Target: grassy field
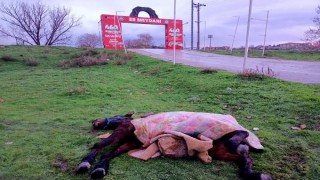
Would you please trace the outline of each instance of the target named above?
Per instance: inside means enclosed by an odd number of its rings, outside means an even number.
[[[263,58],[283,59],[295,60],[312,61],[320,61],[320,51],[303,51],[283,50],[266,50],[264,56],[262,57],[262,51],[260,50],[249,50],[249,52],[248,56],[250,57]],[[244,51],[242,50],[235,50],[231,53],[229,50],[216,50],[212,51],[206,51],[209,52],[220,54],[229,55],[240,56],[244,56]]]
[[[252,154],[255,160],[254,170],[272,174],[275,179],[320,179],[320,86],[298,84],[265,77],[250,81],[239,77],[238,75],[222,71],[203,71],[199,69],[165,62],[136,54],[127,64],[119,63],[120,54],[99,49],[90,53],[85,49],[58,47],[42,47],[9,46],[0,48],[0,175],[0,179],[60,179],[88,179],[88,175],[75,176],[74,169],[92,145],[97,141],[90,131],[90,123],[92,119],[135,111],[138,115],[144,113],[182,110],[232,114],[245,127],[249,129],[257,127],[261,130],[254,132],[262,141],[266,151],[260,154]],[[235,163],[215,160],[212,164],[205,165],[196,159],[175,160],[162,158],[154,159],[145,162],[123,155],[111,161],[110,172],[106,179],[173,179],[177,180],[194,179],[239,179],[238,168]],[[97,52],[106,54],[112,60],[102,65],[78,68],[65,68],[59,66],[67,61],[84,56],[97,57]],[[307,127],[302,130],[291,130],[292,125],[298,127],[303,124]]]

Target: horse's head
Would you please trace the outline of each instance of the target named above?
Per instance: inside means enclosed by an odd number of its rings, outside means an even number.
[[[117,115],[113,117],[106,117],[103,119],[97,119],[93,121],[92,120],[92,125],[93,129],[97,130],[108,129],[114,130],[119,124],[125,121],[131,121],[133,119],[132,116],[134,113],[135,112],[130,112],[125,115]]]

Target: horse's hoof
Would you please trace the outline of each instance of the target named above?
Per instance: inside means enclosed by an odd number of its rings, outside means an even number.
[[[260,179],[263,180],[272,180],[272,177],[270,175],[266,174],[261,174]]]
[[[248,154],[249,150],[249,146],[241,144],[237,147],[237,152],[239,155],[243,155]]]
[[[106,174],[106,172],[104,168],[98,168],[94,170],[91,172],[91,178],[94,179],[102,179]]]
[[[88,172],[88,170],[89,170],[91,166],[89,162],[81,162],[78,166],[76,170],[76,174],[82,174]]]

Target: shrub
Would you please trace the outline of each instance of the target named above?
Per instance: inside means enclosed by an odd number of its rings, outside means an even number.
[[[97,57],[82,57],[76,58],[72,60],[68,61],[61,61],[58,66],[63,68],[80,67],[84,67],[98,65],[103,65],[108,64],[109,60],[107,55],[101,55]]]
[[[25,59],[25,64],[28,66],[38,66],[40,64],[39,61],[38,61],[34,59],[27,59],[26,61]]]
[[[127,63],[127,60],[125,59],[120,58],[116,58],[114,61],[116,65],[123,65]]]
[[[219,71],[215,69],[206,68],[204,69],[203,69],[199,72],[202,74],[211,74],[216,73]]]
[[[1,60],[8,62],[11,61],[16,61],[17,59],[13,57],[8,55],[5,55],[1,57]]]
[[[255,70],[253,69],[248,69],[238,74],[238,77],[242,78],[240,79],[255,80],[259,80],[263,79],[267,77],[275,77],[276,75],[271,68],[268,67],[267,71],[264,70],[264,68],[261,68],[261,71],[257,66]]]
[[[69,95],[82,94],[86,93],[86,88],[82,86],[77,87],[73,88],[72,88],[68,90],[67,95]]]
[[[238,77],[242,78],[240,79],[252,80],[256,80],[260,79],[260,80],[265,78],[266,77],[262,74],[259,74],[255,72],[249,70],[245,70],[245,71],[238,74]]]
[[[109,55],[107,54],[101,54],[97,56],[98,59],[103,60],[109,61],[110,59],[109,60]]]
[[[82,53],[84,57],[85,56],[94,56],[99,54],[99,52],[97,50],[93,49],[87,49],[86,51]]]
[[[128,61],[134,57],[134,54],[133,53],[129,53],[125,54],[117,52],[112,52],[111,55],[112,55],[112,59],[113,59],[116,65],[123,65],[127,63]]]

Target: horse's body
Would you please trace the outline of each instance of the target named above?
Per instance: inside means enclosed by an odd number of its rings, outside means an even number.
[[[113,151],[102,156],[100,162],[96,165],[91,173],[92,179],[102,178],[107,174],[109,167],[109,162],[114,158],[123,153],[139,148],[143,145],[148,145],[149,141],[145,141],[138,135],[139,129],[146,129],[140,125],[149,126],[148,123],[155,119],[157,123],[164,121],[169,122],[173,122],[174,119],[178,119],[178,123],[183,125],[182,130],[184,133],[197,138],[202,134],[207,134],[213,130],[211,129],[217,129],[221,128],[214,127],[208,130],[202,127],[202,130],[189,132],[190,128],[186,128],[184,124],[188,118],[185,114],[189,114],[193,117],[200,117],[194,120],[198,122],[203,121],[203,119],[208,120],[208,118],[201,118],[201,115],[209,116],[215,114],[186,112],[179,112],[178,116],[171,117],[173,113],[169,116],[161,114],[152,115],[131,121],[133,113],[129,113],[124,116],[116,116],[109,118],[93,121],[93,129],[114,129],[113,133],[107,138],[98,143],[94,144],[91,150],[82,160],[75,171],[78,173],[83,173],[88,171],[94,161],[97,154],[103,148],[108,145],[118,143],[119,147]],[[213,146],[208,151],[209,155],[217,159],[237,161],[240,167],[240,175],[245,179],[253,179],[270,180],[272,176],[264,174],[256,173],[252,171],[253,160],[249,155],[249,148],[248,139],[252,139],[253,134],[238,124],[231,121],[232,128],[228,127],[226,132],[224,135],[220,135],[215,138],[211,138]],[[166,126],[172,131],[173,125],[157,125],[166,130]],[[218,119],[218,124],[212,124],[215,126],[220,126],[222,121],[222,126],[225,126],[223,119]],[[258,149],[250,146],[250,149],[258,150],[264,148],[258,145]],[[223,115],[218,115],[218,117],[223,117]],[[212,122],[210,117],[208,122]],[[156,132],[153,128],[151,132]]]

